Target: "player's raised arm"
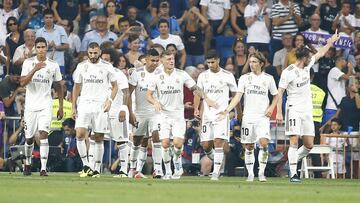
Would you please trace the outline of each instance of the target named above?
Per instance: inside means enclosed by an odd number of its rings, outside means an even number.
[[[316,61],[317,61],[324,56],[329,49],[333,46],[333,42],[334,44],[340,37],[338,33],[338,29],[337,31],[336,29],[335,34],[331,35],[333,36],[327,40],[327,44],[319,49],[319,50],[314,56]]]

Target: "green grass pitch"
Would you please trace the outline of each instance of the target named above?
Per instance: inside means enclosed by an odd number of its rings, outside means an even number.
[[[244,202],[248,203],[253,202],[274,202],[281,203],[286,202],[293,203],[297,202],[326,203],[341,203],[360,202],[360,180],[352,180],[304,179],[302,183],[298,184],[289,182],[288,178],[268,178],[268,182],[264,183],[257,182],[257,179],[251,183],[246,182],[244,177],[223,177],[217,182],[210,181],[208,177],[183,177],[179,180],[130,179],[122,179],[114,178],[110,175],[102,175],[100,179],[88,178],[79,178],[77,173],[49,173],[50,176],[45,178],[39,176],[39,173],[35,173],[30,177],[25,177],[19,173],[0,173],[0,203],[50,203],[54,202],[65,203],[89,203],[94,202],[98,203],[131,202],[144,202],[148,203],[153,202],[188,203],[192,202],[203,203],[220,202],[224,203],[237,202],[235,203]]]

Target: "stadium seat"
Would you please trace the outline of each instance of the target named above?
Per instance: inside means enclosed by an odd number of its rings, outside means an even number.
[[[314,145],[314,146],[310,152],[308,153],[311,154],[324,154],[328,155],[325,157],[328,157],[327,166],[312,166],[311,163],[310,159],[309,159],[306,157],[305,156],[302,160],[301,174],[301,178],[306,177],[304,178],[309,178],[309,172],[312,171],[328,171],[329,174],[332,179],[335,179],[334,168],[332,157],[330,154],[332,150],[332,148],[328,145]]]
[[[226,62],[227,58],[230,57],[234,55],[232,48],[232,46],[237,37],[234,36],[217,36],[216,38],[215,36],[215,41],[216,51],[220,58],[221,62],[220,64],[223,66]]]

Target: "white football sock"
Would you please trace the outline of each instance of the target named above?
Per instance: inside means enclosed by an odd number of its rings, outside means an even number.
[[[265,147],[266,148],[260,147],[259,154],[258,154],[259,170],[259,174],[264,174],[267,163],[268,157],[268,149],[269,148]]]
[[[120,171],[121,171],[127,174],[128,170],[128,163],[129,159],[128,156],[129,158],[128,152],[129,154],[129,147],[127,143],[123,143],[125,144],[121,144],[119,147],[118,155],[120,159]]]
[[[297,163],[298,157],[297,150],[297,146],[291,145],[290,144],[288,151],[288,159],[290,172],[290,176],[293,177],[296,173],[297,175]]]
[[[221,166],[223,161],[224,156],[224,152],[223,148],[215,148],[214,157],[214,166],[213,173],[218,174],[219,176]]]
[[[162,162],[161,147],[161,143],[153,143],[152,154],[153,161],[154,165],[154,170],[159,171],[163,172],[162,171]]]
[[[130,150],[130,169],[135,169],[136,167],[137,158],[139,153],[139,148],[141,147],[132,145],[131,149]]]
[[[253,171],[255,161],[254,150],[254,149],[251,150],[245,149],[245,162],[246,168],[248,172],[249,177],[250,176],[254,176],[254,169]]]
[[[95,171],[99,172],[100,174],[101,170],[101,167],[103,158],[104,150],[104,142],[102,141],[98,142],[95,142],[95,155],[94,153],[95,161]]]
[[[27,144],[27,142],[25,142],[25,158],[26,156],[25,163],[27,165],[31,165],[32,161],[32,152],[34,147],[34,143],[30,145]]]
[[[302,159],[308,155],[311,149],[306,148],[304,145],[302,146],[297,150],[298,158],[298,162],[302,160]]]
[[[93,170],[95,170],[95,155],[94,157],[95,151],[95,140],[91,139],[89,139],[89,144],[88,155],[89,167]]]
[[[166,148],[166,149],[162,147],[162,158],[165,166],[166,174],[171,175],[172,175],[171,164],[171,158],[169,148]]]
[[[87,150],[86,146],[85,141],[84,139],[81,140],[77,139],[77,148],[78,152],[83,164],[83,166],[89,166],[87,154]]]
[[[147,157],[147,149],[148,148],[144,147],[141,146],[139,150],[139,152],[137,160],[136,171],[141,172],[146,161]]]
[[[40,142],[40,151],[41,167],[41,171],[44,170],[46,171],[47,162],[48,158],[49,148],[48,139],[41,139]]]

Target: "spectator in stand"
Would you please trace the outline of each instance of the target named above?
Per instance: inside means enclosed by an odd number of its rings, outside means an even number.
[[[248,35],[246,41],[249,46],[254,46],[257,50],[261,51],[265,51],[269,52],[269,48],[270,36],[269,31],[271,28],[270,19],[269,14],[270,16],[270,10],[266,4],[266,0],[257,0],[255,4],[252,5],[250,4],[246,6],[244,15],[245,19],[245,23],[248,29],[247,28]]]
[[[186,66],[194,66],[198,64],[203,63],[205,59],[204,56],[204,48],[203,41],[204,39],[203,34],[209,27],[209,23],[206,17],[202,15],[197,7],[192,7],[189,11],[187,16],[184,22],[183,31],[184,35],[183,36],[185,49],[187,54],[186,61]]]
[[[101,44],[106,41],[110,41],[114,42],[117,38],[117,35],[107,29],[107,17],[103,15],[101,15],[96,17],[96,25],[95,30],[89,31],[91,32],[86,33],[82,41],[82,43],[80,49],[82,55],[86,55],[88,46],[91,42],[95,42],[99,44]]]
[[[20,104],[16,105],[16,101],[19,101],[18,97],[23,97],[23,93],[25,93],[25,89],[19,86],[20,78],[20,76],[16,75],[10,75],[6,77],[5,78],[5,79],[0,82],[0,97],[4,104],[5,108],[5,114],[8,116],[18,116],[21,110],[22,109],[15,109],[14,106],[19,107],[20,107]]]
[[[35,0],[31,0],[28,2],[30,3],[25,6],[24,11],[18,20],[18,21],[21,26],[20,26],[23,30],[26,29],[34,29],[35,31],[39,29],[44,26],[43,11],[46,7],[46,5],[40,3]]]
[[[229,19],[230,15],[230,0],[218,1],[206,0],[202,0],[200,1],[201,9],[201,14],[204,16],[208,18],[211,30],[205,32],[205,42],[204,40],[205,53],[211,49],[211,39],[215,36],[222,35],[224,31],[226,25]]]
[[[140,40],[138,35],[133,35],[135,34],[131,35],[130,35],[128,39],[128,51],[125,56],[127,57],[132,67],[133,65],[134,67],[134,63],[137,59],[138,61],[139,56],[143,54],[143,53],[139,51],[140,44]]]
[[[192,92],[186,87],[184,87],[184,117],[189,120],[194,119],[194,111],[193,104],[194,96]],[[196,67],[192,66],[188,66],[185,68],[185,72],[189,74],[194,81],[197,81],[198,75],[199,77],[200,72]]]
[[[80,171],[82,167],[82,163],[78,153],[77,151],[76,142],[75,122],[72,118],[68,118],[63,121],[62,125],[63,133],[63,139],[59,146],[61,149],[62,158],[63,164],[62,163],[64,173],[65,172],[71,172]]]
[[[136,23],[140,24],[142,28],[144,28],[144,24],[138,20],[137,21],[138,17],[138,9],[136,7],[132,6],[128,6],[127,9],[127,16],[131,24],[132,23]]]
[[[290,33],[294,37],[298,31],[298,27],[301,25],[301,15],[299,7],[297,4],[288,0],[281,0],[272,6],[271,15],[272,23],[273,27],[272,32],[271,51],[272,55],[282,48],[283,46],[281,39],[285,33]],[[274,61],[275,63],[275,58]]]
[[[133,7],[135,7],[137,10],[137,16],[140,21],[144,24],[146,29],[149,29],[146,26],[150,24],[152,18],[149,11],[151,8],[150,4],[150,0],[130,0],[126,3],[128,4],[128,8]]]
[[[72,32],[74,31],[74,25],[72,21],[67,20],[63,20],[61,24],[60,25],[65,29],[68,39],[69,44],[69,48],[68,53],[69,53],[71,57],[77,57],[80,52],[81,42],[80,38],[79,37],[76,33]]]
[[[181,67],[180,66],[180,60],[179,53],[177,49],[175,44],[169,44],[166,46],[166,50],[170,51],[174,56],[175,58],[175,68]]]
[[[296,58],[295,53],[297,49],[305,45],[311,47],[311,45],[309,45],[305,44],[305,38],[301,33],[297,33],[293,39],[293,47],[291,51],[290,51],[285,59],[285,61],[283,67],[287,68],[290,64],[294,64],[296,62]]]
[[[241,142],[241,134],[240,136],[241,130],[241,126],[239,122],[236,122],[236,123],[233,127],[230,132],[230,137],[229,144],[230,150],[226,157],[225,166],[225,170],[227,171],[227,175],[230,176],[235,176],[235,168],[239,166],[245,166],[244,160],[240,158],[243,156],[243,148]]]
[[[35,45],[35,31],[30,29],[28,29],[24,31],[24,39],[25,43],[16,48],[12,61],[13,61],[13,67],[11,71],[11,73],[15,74],[16,75],[21,75],[22,65],[25,59],[32,57],[36,54]]]
[[[61,0],[53,0],[51,6],[52,11],[54,12],[54,16],[56,21],[61,24],[65,24],[64,20],[72,21],[74,25],[74,33],[78,33],[79,28],[79,24],[81,16],[81,6],[79,0],[65,0],[67,1]]]
[[[310,20],[310,28],[306,30],[306,32],[320,34],[328,34],[330,33],[326,31],[321,29],[320,26],[321,22],[320,15],[316,13],[315,13],[311,15]],[[318,50],[323,46],[319,40],[318,44],[312,44],[314,48]],[[314,71],[317,72],[316,68]]]
[[[340,11],[341,10],[339,6],[337,5],[336,0],[327,0],[327,3],[321,4],[321,5],[316,12],[320,15],[321,21],[321,23],[320,28],[324,30],[325,30],[331,34],[333,34],[335,30],[332,29],[333,22]]]
[[[186,53],[184,45],[180,37],[176,35],[173,35],[169,33],[169,22],[165,19],[160,19],[158,25],[160,33],[160,36],[152,40],[153,43],[156,44],[161,44],[165,50],[167,46],[167,45],[171,43],[175,44],[177,49],[180,53],[180,67],[177,68],[181,69],[185,69],[184,68],[186,61]]]
[[[106,11],[108,23],[107,24],[107,29],[115,33],[119,33],[120,32],[119,25],[119,19],[123,17],[122,15],[116,14],[116,5],[114,0],[108,0],[106,4]]]
[[[352,32],[355,31],[356,21],[355,16],[350,13],[351,11],[351,5],[348,1],[344,1],[342,4],[341,10],[339,14],[338,14],[333,22],[332,27],[333,31],[334,30],[338,29],[338,32],[341,34],[339,35],[344,35],[348,37],[352,37]]]
[[[342,98],[346,96],[346,85],[345,87],[346,82],[352,74],[353,70],[351,63],[348,63],[342,56],[338,56],[335,61],[336,65],[336,66],[331,69],[328,75],[327,86],[327,92],[328,94],[327,99],[326,106],[322,123],[324,124],[336,114],[337,110],[342,99]],[[342,71],[347,67],[347,72],[346,74]]]
[[[292,34],[288,33],[286,33],[282,35],[282,44],[284,48],[281,49],[275,53],[273,62],[273,66],[276,67],[277,71],[281,76],[282,71],[287,67],[284,67],[285,63],[285,60],[288,55],[288,54],[293,48],[292,43],[293,37],[292,39]]]
[[[79,2],[81,9],[81,16],[79,24],[79,33],[78,33],[81,38],[83,37],[85,32],[88,29],[89,21],[91,25],[91,18],[89,17],[95,17],[95,15],[89,16],[90,12],[95,12],[97,8],[97,5],[95,4],[90,5],[90,4],[89,0],[79,0]]]
[[[129,74],[128,71],[131,67],[131,65],[127,57],[123,54],[119,54],[118,58],[119,58],[117,65],[115,62],[115,66],[122,71],[123,71],[123,72],[128,78]]]
[[[299,27],[299,31],[304,31],[310,28],[310,16],[312,16],[315,12],[317,7],[309,2],[311,1],[309,0],[302,0],[302,2],[300,5],[299,3],[299,7],[301,15],[302,22],[300,26]]]
[[[233,29],[235,34],[240,38],[245,38],[247,34],[247,27],[245,21],[245,8],[246,8],[248,4],[248,0],[234,0],[231,9],[230,19],[231,21],[231,25]]]
[[[202,63],[199,64],[198,63],[196,67],[199,72],[199,74],[206,70],[207,70],[207,66]]]
[[[358,80],[354,80],[352,84],[347,87],[347,96],[343,97],[341,101],[338,109],[335,115],[331,118],[322,126],[321,131],[324,131],[325,126],[330,126],[331,122],[334,118],[338,118],[342,124],[341,131],[346,132],[348,132],[348,127],[351,126],[353,132],[359,131],[360,113],[360,98],[359,91],[360,85]]]
[[[317,74],[315,75],[314,82],[316,84],[322,89],[326,92],[327,92],[327,87],[328,75],[330,71],[334,66],[335,68],[335,59],[334,61],[335,55],[335,48],[330,48],[324,56],[323,58],[319,59],[318,64],[319,62],[319,69]]]
[[[157,15],[155,15],[150,23],[150,30],[151,28],[150,35],[152,39],[153,39],[159,36],[160,34],[160,27],[158,26],[161,19],[164,19],[168,21],[169,23],[169,30],[170,34],[179,35],[181,34],[180,24],[178,23],[176,19],[171,17],[169,12],[170,6],[170,5],[167,1],[163,1],[160,3],[160,7]]]
[[[7,57],[6,64],[6,74],[8,75],[13,72],[13,63],[12,59],[14,55],[16,48],[23,44],[24,44],[24,38],[23,31],[19,29],[18,21],[15,17],[11,16],[12,17],[9,17],[6,23],[7,33],[8,33],[8,37],[6,38],[5,51]]]
[[[232,47],[234,55],[234,56],[229,57],[226,62],[226,65],[230,65],[229,64],[233,65],[233,66],[235,70],[235,76],[236,80],[242,75],[244,74],[243,69],[246,64],[248,60],[247,52],[247,48],[245,44],[241,39],[236,39],[238,40],[235,40]]]
[[[356,30],[360,30],[360,1],[357,1],[355,4],[355,10],[354,14],[355,20],[355,27],[354,27]]]
[[[18,20],[23,11],[26,5],[25,4],[26,1],[24,0],[19,1],[21,2],[18,8],[14,9],[13,8],[13,0],[4,0],[3,3],[3,8],[0,8],[0,23],[1,21],[0,28],[0,46],[4,46],[5,45],[5,41],[7,34],[7,25],[6,23],[9,17],[13,16],[14,17]]]
[[[125,54],[130,50],[128,49],[129,43],[128,39],[129,35],[138,35],[139,37],[139,51],[145,54],[147,50],[151,44],[152,43],[144,27],[142,27],[140,23],[134,22],[131,23],[131,26],[126,26],[126,20],[124,25],[123,21],[121,24],[125,27],[123,28],[127,27],[126,31],[121,34],[116,40],[114,43],[114,47],[116,48],[120,48],[122,52],[123,53]],[[121,20],[125,18],[120,19]]]
[[[178,24],[181,25],[182,23],[185,19],[188,12],[189,5],[187,0],[152,0],[151,3],[151,14],[154,18],[155,17],[160,9],[163,2],[168,2],[170,6],[169,11],[169,16],[172,18],[176,19]]]
[[[1,146],[3,146],[3,135],[4,131],[3,129],[4,125],[4,121],[2,121],[6,118],[5,111],[3,102],[0,97],[0,149],[2,148]]]
[[[65,72],[65,64],[64,53],[69,47],[68,38],[66,33],[63,27],[58,25],[54,24],[54,13],[52,10],[48,9],[44,11],[44,20],[45,24],[43,28],[39,29],[36,34],[36,37],[41,37],[45,38],[48,44],[48,48],[47,57],[57,62],[60,67],[61,73],[64,74]]]

